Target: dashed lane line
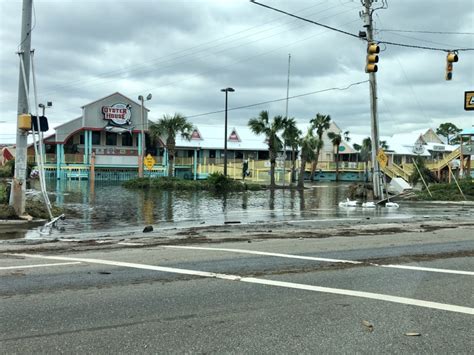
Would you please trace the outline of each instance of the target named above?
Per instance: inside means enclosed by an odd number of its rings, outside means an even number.
[[[474,308],[409,298],[376,293],[367,292],[317,286],[264,279],[249,277],[241,277],[237,275],[225,274],[193,270],[133,263],[98,259],[82,258],[77,258],[54,256],[47,256],[34,254],[11,254],[18,256],[54,260],[73,261],[105,265],[157,271],[171,273],[212,278],[271,286],[281,287],[293,289],[299,289],[309,291],[370,299],[421,307],[465,314],[474,315]]]
[[[160,246],[160,247],[172,249],[184,249],[195,250],[216,251],[247,254],[270,256],[284,258],[308,260],[317,261],[338,263],[361,264],[364,262],[358,261],[325,258],[304,256],[292,254],[275,253],[242,249],[219,248],[184,246]],[[474,272],[472,271],[455,270],[449,269],[431,268],[415,266],[401,265],[382,265],[373,263],[369,263],[368,265],[385,268],[404,269],[417,271],[441,273],[457,274],[460,275],[474,276]]]

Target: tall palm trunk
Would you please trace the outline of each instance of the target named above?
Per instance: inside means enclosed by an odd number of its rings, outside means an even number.
[[[274,188],[276,186],[275,179],[275,174],[276,158],[276,154],[271,148],[269,153],[270,157],[270,187]]]
[[[173,140],[171,140],[167,142],[168,156],[168,177],[172,177],[174,176],[173,171],[174,173],[174,168],[175,148],[175,141]]]
[[[306,161],[306,157],[302,155],[301,157],[301,161],[300,172],[298,179],[298,188],[303,188],[304,186],[304,180]]]
[[[291,181],[292,183],[295,182],[296,178],[296,154],[295,149],[296,148],[292,147],[291,159],[292,163],[291,170]]]
[[[319,160],[320,148],[317,148],[316,153],[316,155],[314,161],[312,165],[311,176],[311,180],[314,181],[315,177],[315,172],[317,168],[317,165]],[[321,140],[321,136],[319,139]]]

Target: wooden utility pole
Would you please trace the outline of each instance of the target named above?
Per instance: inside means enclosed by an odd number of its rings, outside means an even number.
[[[27,172],[27,139],[28,131],[18,128],[18,117],[22,114],[29,114],[28,99],[29,85],[30,63],[31,37],[32,4],[33,0],[23,0],[21,36],[19,56],[20,56],[19,82],[18,93],[16,146],[15,159],[15,169],[10,198],[10,203],[14,208],[18,216],[25,215],[25,199]]]

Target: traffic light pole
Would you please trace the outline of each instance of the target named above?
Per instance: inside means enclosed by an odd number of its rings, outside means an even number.
[[[371,158],[373,169],[372,177],[374,198],[380,198],[382,195],[382,187],[380,177],[380,167],[377,158],[377,153],[379,146],[378,114],[377,107],[377,84],[375,72],[369,72],[370,94],[371,120],[371,139],[372,143]],[[373,39],[373,30],[372,11],[371,7],[373,0],[364,0],[365,13],[364,14],[365,26],[367,29],[367,37],[368,43],[372,43]]]
[[[18,94],[17,121],[20,114],[27,114],[29,110],[28,103],[30,64],[31,36],[32,0],[23,0],[22,17],[21,40],[20,50],[19,54],[21,58],[20,62]],[[16,140],[15,163],[15,169],[10,196],[10,202],[18,216],[24,215],[25,211],[25,203],[27,163],[27,138],[28,132],[17,127]]]

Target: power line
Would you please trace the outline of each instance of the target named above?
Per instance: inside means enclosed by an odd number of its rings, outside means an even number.
[[[383,32],[395,32],[416,33],[432,34],[453,35],[474,35],[474,32],[463,32],[443,31],[437,31],[417,30],[410,30],[390,29],[379,29],[376,31]]]
[[[337,28],[304,18],[282,10],[260,3],[254,0],[249,0],[255,4],[289,16],[297,18],[303,21],[305,21],[343,34],[360,39],[364,39],[357,35]],[[455,51],[455,52],[464,51],[470,51],[474,50],[474,48],[441,48],[424,46],[407,44],[388,41],[379,41],[375,40],[376,43],[383,44],[404,47],[428,50],[448,52]]]
[[[283,98],[265,101],[257,103],[241,106],[226,109],[229,111],[243,109],[277,102],[284,101],[288,99],[292,99],[302,97],[336,90],[341,91],[347,90],[352,87],[358,85],[369,82],[369,80],[365,80],[363,81],[355,82],[341,88],[337,87],[328,88],[316,91],[301,94]],[[194,115],[186,116],[187,119],[192,118],[210,115],[213,114],[221,113],[225,112],[225,108],[224,110],[220,110],[203,113]]]
[[[326,28],[355,38],[359,39],[361,38],[357,35],[340,29],[330,26],[302,17],[296,15],[276,8],[260,3],[254,0],[249,1],[255,4],[272,10],[277,12],[282,13],[288,16],[296,18],[301,20],[307,22]]]
[[[284,48],[292,47],[300,43],[320,35],[324,34],[325,31],[319,31],[316,33],[295,41],[288,45],[288,44],[264,51],[254,55],[245,57],[235,61],[232,63],[220,66],[193,74],[184,79],[167,82],[153,88],[149,88],[144,91],[150,91],[159,88],[163,88],[169,86],[197,77],[210,73],[214,73],[218,69],[224,69],[253,59],[259,57],[272,53]],[[246,44],[257,42],[280,34],[286,32],[286,30],[271,35],[248,42]],[[243,44],[235,46],[218,51],[199,58],[200,59],[204,58],[207,56],[223,52],[230,49],[241,47]],[[326,17],[325,18],[333,17],[352,10],[345,10]],[[96,84],[97,85],[101,85],[118,80],[116,79],[112,79],[107,81]],[[79,85],[74,87],[70,87],[69,90],[85,86],[87,85]],[[176,64],[157,69],[162,70],[172,67]],[[359,20],[353,20],[344,24],[349,24]],[[47,92],[42,95],[50,94],[52,92]],[[0,103],[8,102],[5,100],[0,102]],[[182,62],[178,64],[183,64],[187,62]]]
[[[69,90],[94,85],[102,85],[122,79],[123,78],[112,78],[108,80],[103,80],[108,76],[115,74],[143,74],[153,72],[164,72],[168,69],[179,65],[186,64],[188,60],[175,61],[188,57],[197,56],[194,58],[200,60],[217,54],[257,42],[258,42],[301,27],[301,26],[292,27],[268,36],[262,37],[245,42],[241,42],[246,39],[294,22],[288,22],[263,30],[223,43],[216,44],[212,46],[207,45],[215,42],[219,42],[226,39],[276,21],[276,19],[260,25],[255,26],[215,40],[206,42],[196,46],[176,52],[172,54],[157,58],[151,61],[143,62],[132,70],[127,68],[113,71],[106,72],[95,78],[79,80],[53,87],[44,91],[42,95],[48,95],[60,90]],[[224,45],[227,46],[233,43],[237,43],[236,45],[222,49],[216,52],[209,52],[210,49],[219,47]],[[340,6],[336,5],[317,12],[313,12],[307,15],[313,15],[322,13]],[[350,11],[351,9],[335,13],[323,18],[330,18]],[[297,11],[299,12],[307,10],[322,4],[318,4]],[[162,64],[168,62],[171,64],[164,66],[156,67],[157,64]],[[203,48],[193,52],[185,53],[202,46]],[[186,53],[180,56],[174,56],[175,54]],[[144,63],[153,63],[153,65],[148,65]],[[2,99],[1,104],[7,101]],[[195,56],[200,53],[204,55]]]
[[[76,87],[79,85],[87,85],[107,77],[112,77],[117,75],[128,74],[135,72],[147,73],[147,69],[152,68],[150,71],[156,71],[156,64],[161,64],[169,62],[174,63],[170,67],[177,65],[176,60],[183,58],[192,56],[198,53],[204,52],[210,49],[226,45],[235,41],[239,41],[259,34],[265,32],[271,31],[272,29],[284,26],[285,24],[280,24],[271,28],[249,34],[231,41],[228,39],[264,26],[277,21],[276,18],[267,22],[224,36],[208,41],[199,44],[182,50],[149,60],[140,63],[135,65],[131,65],[124,68],[114,70],[97,74],[95,78],[77,80],[49,88],[47,94],[56,90],[71,87]],[[320,3],[298,10],[299,13],[321,5]],[[170,66],[164,68],[162,67],[157,70],[162,70]],[[327,9],[315,13],[327,11]],[[209,46],[214,43],[218,43],[214,45]],[[217,42],[227,41],[223,43]],[[315,14],[314,12],[309,15]],[[115,78],[110,81],[116,80]],[[199,49],[196,51],[192,50]]]

